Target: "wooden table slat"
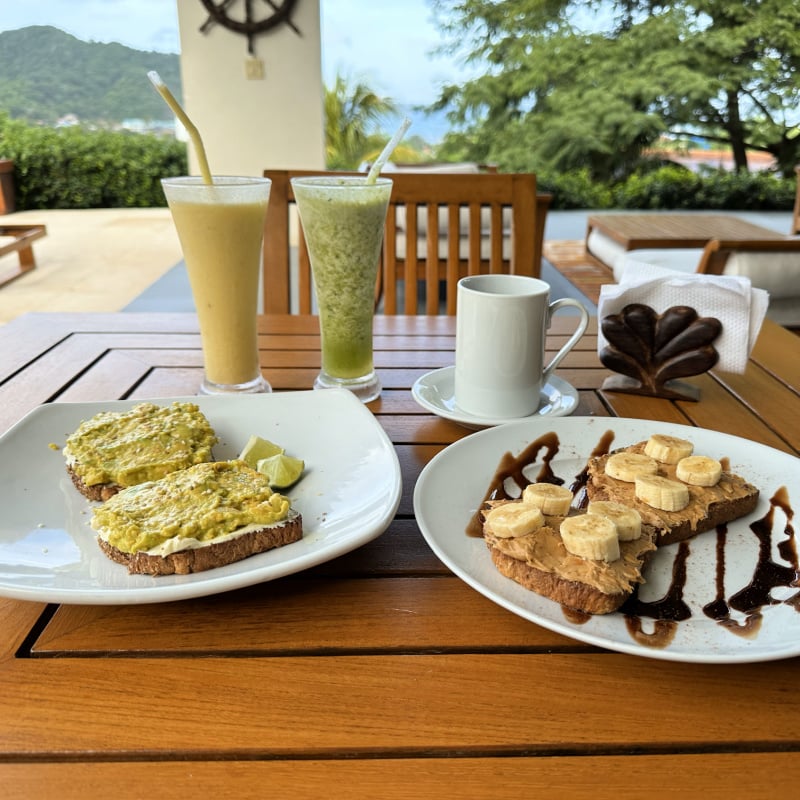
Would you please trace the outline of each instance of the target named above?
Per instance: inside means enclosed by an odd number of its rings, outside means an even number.
[[[0,779],[6,800],[57,797],[61,800],[83,800],[90,796],[104,797],[112,785],[116,800],[138,800],[142,797],[194,797],[201,786],[205,797],[235,797],[241,800],[262,800],[265,786],[273,796],[305,799],[345,795],[350,800],[369,800],[386,796],[390,786],[392,798],[458,797],[462,800],[515,800],[526,795],[561,800],[614,800],[633,792],[650,800],[674,800],[674,796],[701,796],[710,800],[728,800],[733,797],[763,797],[766,791],[773,800],[794,799],[800,772],[800,763],[795,752],[715,754],[712,769],[707,758],[693,754],[619,755],[556,755],[545,758],[518,756],[492,757],[428,757],[352,759],[178,761],[144,760],[131,763],[70,762],[54,764],[0,764]]]
[[[551,650],[593,649],[531,624],[494,604],[453,576],[438,577],[307,579],[299,580],[290,578],[216,597],[154,607],[61,607],[31,648],[34,656],[128,655],[239,654],[258,656],[347,652],[371,652],[494,651],[510,649]],[[314,619],[307,619],[309,599],[313,595],[319,606]],[[230,618],[225,627],[219,627],[217,614]],[[349,615],[351,608],[363,609],[356,619]],[[152,622],[154,612],[162,624],[154,629]],[[181,620],[192,619],[192,626],[181,626]]]
[[[149,755],[160,741],[168,743],[170,758],[199,758],[211,753],[238,758],[323,755],[342,757],[390,752],[411,755],[420,751],[487,754],[585,752],[600,748],[655,750],[692,749],[700,742],[717,750],[800,749],[800,730],[794,697],[797,665],[791,661],[726,666],[668,663],[616,654],[577,653],[529,655],[514,652],[416,655],[395,654],[262,658],[102,659],[76,658],[77,670],[65,659],[34,659],[5,666],[0,673],[0,692],[4,699],[3,751],[17,759],[57,754],[61,759],[100,752],[122,761]],[[194,696],[176,711],[171,700],[182,690],[164,676],[175,675]],[[126,725],[113,710],[112,686],[124,687]],[[644,722],[642,704],[659,714]],[[609,699],[616,686],[623,698]]]

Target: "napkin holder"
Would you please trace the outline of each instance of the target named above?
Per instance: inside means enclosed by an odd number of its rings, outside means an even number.
[[[717,363],[719,354],[712,344],[722,332],[722,323],[714,317],[700,317],[695,309],[687,306],[673,306],[660,314],[648,305],[636,303],[627,305],[618,313],[606,316],[601,321],[601,330],[607,341],[599,354],[600,361],[605,367],[619,374],[605,378],[602,389],[662,398],[698,401],[700,395],[699,388],[678,379],[705,373]]]

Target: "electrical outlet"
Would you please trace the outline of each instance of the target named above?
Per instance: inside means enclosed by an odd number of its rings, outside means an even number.
[[[245,73],[247,80],[263,80],[265,76],[264,63],[260,58],[248,58],[245,62]]]

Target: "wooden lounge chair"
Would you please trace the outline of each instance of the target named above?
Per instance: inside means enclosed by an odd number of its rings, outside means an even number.
[[[663,266],[683,268],[713,274],[735,273],[737,262],[757,267],[752,277],[754,286],[766,281],[773,301],[773,310],[784,303],[789,306],[789,311],[778,316],[798,321],[789,323],[789,327],[800,326],[800,311],[793,311],[796,296],[800,295],[800,264],[793,263],[800,259],[795,253],[798,246],[791,237],[800,235],[800,165],[795,169],[798,179],[789,238],[771,231],[736,241],[719,232],[716,238],[682,242],[677,234],[657,243],[654,238],[651,244],[621,244],[608,238],[603,244],[596,238],[592,243],[589,239],[597,234],[589,224],[584,240],[550,240],[543,244],[544,257],[582,292],[597,304],[602,285],[619,281],[620,265],[627,259],[649,260]],[[655,212],[649,215],[643,212],[641,219],[657,217],[662,227],[670,213]],[[741,233],[735,217],[731,217],[734,233]],[[772,244],[765,244],[764,238],[773,240]]]
[[[11,241],[0,245],[0,257],[16,252],[18,256],[18,263],[12,267],[0,267],[0,287],[27,272],[33,270],[36,265],[32,245],[34,241],[46,235],[46,226],[39,224],[30,225],[0,225],[0,238],[12,237]]]
[[[377,307],[385,314],[455,313],[457,280],[464,275],[485,272],[507,272],[535,276],[540,274],[542,238],[550,195],[537,195],[534,174],[387,173],[393,184],[376,294]],[[265,170],[264,175],[273,180],[264,236],[264,309],[266,313],[313,312],[311,272],[302,229],[293,210],[294,200],[290,178],[315,175],[356,174],[298,170]],[[291,258],[291,233],[297,225],[297,265]]]
[[[642,263],[653,264],[675,270],[716,275],[734,275],[748,277],[753,286],[768,291],[770,299],[768,314],[775,322],[792,329],[800,328],[800,238],[788,237],[780,239],[732,240],[711,240],[701,249],[630,250],[616,265],[613,272],[614,278],[619,283],[627,271]]]

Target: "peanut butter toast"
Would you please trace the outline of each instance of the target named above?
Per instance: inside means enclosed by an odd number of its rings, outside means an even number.
[[[636,585],[642,582],[645,565],[655,550],[656,530],[643,524],[635,511],[616,503],[600,503],[584,512],[571,509],[572,493],[564,487],[543,483],[528,485],[518,500],[489,502],[483,516],[483,536],[494,564],[500,573],[532,591],[570,608],[589,614],[605,614],[617,610],[632,593]]]
[[[681,541],[751,513],[757,505],[760,491],[742,477],[723,468],[722,462],[710,456],[694,454],[693,444],[689,440],[658,434],[641,442],[589,460],[586,490],[589,499],[623,503],[637,510],[644,524],[651,526],[657,531],[656,545],[661,546]]]

